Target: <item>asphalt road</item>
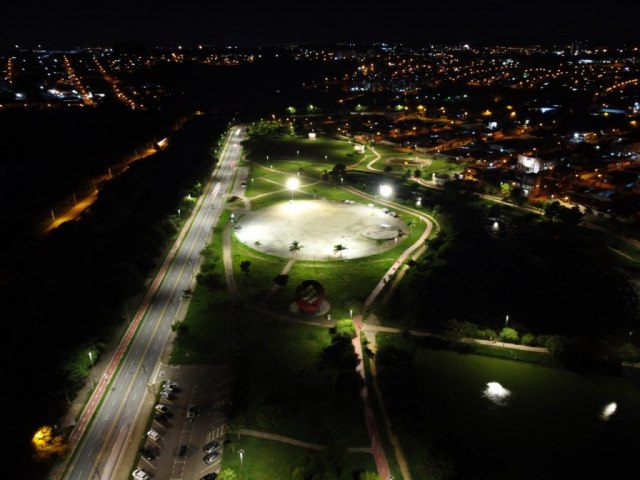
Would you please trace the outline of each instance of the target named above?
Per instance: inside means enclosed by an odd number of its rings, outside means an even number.
[[[183,290],[189,286],[195,274],[200,258],[200,254],[224,205],[225,194],[228,190],[241,154],[240,142],[244,137],[244,130],[235,126],[230,132],[215,171],[205,189],[205,195],[201,196],[194,212],[159,272],[105,372],[100,379],[70,438],[71,453],[65,469],[58,478],[78,480],[83,479],[115,479],[121,463],[126,456],[127,450],[138,447],[140,438],[134,437],[134,427],[140,415],[146,419],[150,413],[145,405],[163,380],[158,375],[161,368],[161,357],[171,333],[171,326],[175,319]]]

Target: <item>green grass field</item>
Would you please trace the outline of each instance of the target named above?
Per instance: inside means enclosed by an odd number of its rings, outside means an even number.
[[[222,469],[228,468],[236,472],[238,480],[258,480],[291,479],[296,478],[294,471],[303,465],[311,464],[326,453],[273,441],[247,436],[238,437],[233,436],[230,443],[226,444],[222,464]],[[353,480],[360,471],[375,471],[375,464],[371,455],[364,453],[349,453],[341,466],[341,472],[333,471],[330,478],[337,480]],[[243,451],[242,462],[239,454],[239,450]]]

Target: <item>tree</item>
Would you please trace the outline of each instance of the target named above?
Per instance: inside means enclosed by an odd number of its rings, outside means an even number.
[[[240,263],[240,268],[247,278],[249,276],[251,264],[251,261],[245,260]]]
[[[414,178],[420,178],[422,174],[421,170],[419,169],[415,169],[413,173]]]
[[[380,480],[380,478],[378,474],[374,472],[368,471],[364,471],[359,474],[358,479],[359,480]]]
[[[583,219],[583,214],[577,206],[569,208],[565,207],[561,207],[558,213],[557,217],[562,223],[570,225],[577,225]]]
[[[341,320],[337,320],[335,330],[337,336],[347,339],[351,339],[355,337],[356,333],[354,325],[352,319],[345,319]]]
[[[331,171],[331,175],[335,178],[343,177],[342,176],[346,169],[345,165],[341,163],[336,163]]]
[[[505,200],[510,197],[511,191],[511,185],[507,182],[505,182],[501,184],[501,193],[504,200],[505,198]]]
[[[346,250],[348,248],[340,244],[338,244],[334,246],[333,251],[334,254],[339,253],[340,253],[340,258],[342,258],[342,251]]]
[[[525,198],[524,191],[521,187],[517,186],[516,186],[511,189],[510,194],[510,198],[518,205],[522,205],[522,202],[523,204]]]
[[[500,340],[504,341],[502,342],[516,343],[518,342],[519,336],[518,332],[514,329],[509,327],[504,327],[506,328],[503,328],[499,335]]]
[[[555,201],[551,203],[546,205],[544,209],[544,215],[552,221],[556,219],[559,215],[560,210],[561,206],[559,202]]]
[[[217,477],[217,480],[237,480],[237,476],[235,472],[231,469],[230,468],[226,468],[219,473]]]
[[[35,459],[43,461],[50,459],[54,455],[62,456],[66,452],[68,445],[66,444],[62,435],[54,435],[53,430],[51,426],[42,426],[32,438],[32,443],[35,449]]]
[[[304,247],[297,241],[292,241],[291,245],[289,246],[289,250],[292,254],[292,257]]]

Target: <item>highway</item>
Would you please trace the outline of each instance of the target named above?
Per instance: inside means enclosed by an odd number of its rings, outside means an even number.
[[[171,332],[171,326],[175,319],[183,291],[189,287],[199,265],[200,255],[224,206],[225,195],[231,185],[241,154],[240,141],[244,140],[244,130],[240,127],[233,127],[230,131],[216,167],[191,216],[153,282],[138,311],[109,364],[105,373],[97,382],[96,389],[79,419],[69,441],[72,450],[60,475],[54,477],[74,480],[89,479],[116,479],[120,464],[129,448],[138,448],[139,438],[133,438],[133,428],[141,414],[145,420],[151,413],[145,410],[145,402],[153,393],[161,358]]]

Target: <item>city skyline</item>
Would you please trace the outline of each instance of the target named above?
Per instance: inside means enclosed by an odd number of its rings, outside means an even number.
[[[239,6],[219,5],[205,5],[190,0],[179,3],[142,1],[131,4],[106,8],[96,3],[69,2],[62,8],[57,5],[42,5],[31,1],[10,3],[4,10],[6,21],[0,34],[0,49],[15,46],[52,48],[107,46],[121,42],[139,42],[149,46],[190,45],[236,45],[241,46],[317,42],[397,42],[440,43],[467,42],[481,44],[536,44],[563,43],[579,40],[597,43],[627,43],[635,41],[634,22],[640,15],[640,8],[637,3],[620,0],[608,2],[606,11],[586,7],[579,2],[571,1],[560,4],[546,0],[537,3],[534,7],[501,1],[479,3],[464,1],[453,4],[405,2],[400,9],[373,7],[363,2],[344,4],[332,2],[309,6],[284,2],[265,4],[248,1]]]

